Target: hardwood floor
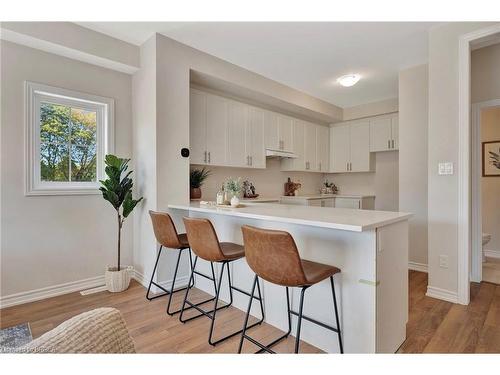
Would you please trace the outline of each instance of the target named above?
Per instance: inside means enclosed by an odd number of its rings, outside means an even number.
[[[165,314],[165,297],[148,302],[145,298],[145,289],[134,280],[129,290],[119,294],[104,292],[83,296],[79,292],[0,310],[0,327],[3,328],[29,321],[34,337],[37,337],[78,313],[102,306],[112,306],[121,311],[136,345],[136,351],[146,353],[233,353],[237,351],[239,337],[235,337],[214,347],[210,346],[207,342],[210,321],[205,318],[199,318],[184,325],[178,321],[178,316],[170,317]],[[428,274],[410,271],[409,276],[410,293],[409,298],[409,321],[407,327],[407,339],[400,349],[399,353],[470,353],[477,352],[500,353],[500,285],[485,283],[471,285],[471,303],[467,306],[457,305],[425,296]],[[233,307],[218,312],[218,324],[216,324],[216,338],[240,328],[245,314]],[[251,335],[258,340],[268,342],[280,335],[280,331],[270,325],[264,324],[251,330]],[[277,352],[293,352],[294,339],[291,337],[275,347]],[[322,351],[306,343],[301,343],[301,352],[308,354]],[[200,300],[208,296],[197,289],[193,294],[193,299]],[[258,348],[246,341],[244,347],[244,352],[253,352]],[[175,307],[178,307],[183,293],[177,293],[174,299]]]
[[[481,283],[471,283],[471,303],[467,306],[454,304],[425,296],[427,281],[427,274],[414,271],[410,271],[410,286],[409,319],[407,326],[407,339],[398,352],[405,353],[500,353],[500,285],[493,284],[485,282]]]

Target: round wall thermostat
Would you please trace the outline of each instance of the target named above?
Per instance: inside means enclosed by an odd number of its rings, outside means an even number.
[[[189,157],[190,153],[189,149],[187,148],[182,148],[181,151],[181,156],[184,157]]]

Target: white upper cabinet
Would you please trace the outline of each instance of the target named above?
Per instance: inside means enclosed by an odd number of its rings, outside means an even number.
[[[309,171],[317,171],[318,169],[316,160],[317,142],[317,138],[316,133],[317,125],[309,123],[305,123],[304,142],[305,167],[305,169]]]
[[[273,150],[280,150],[280,144],[278,120],[278,114],[270,111],[264,111],[264,119],[265,141],[265,148]]]
[[[248,111],[248,106],[235,101],[228,101],[228,111],[227,115],[228,127],[228,165],[238,167],[250,166],[249,155],[247,148],[247,133]]]
[[[330,157],[329,152],[330,145],[329,134],[329,128],[325,126],[316,126],[316,141],[317,149],[316,147],[317,170],[321,172],[329,172],[329,161]]]
[[[206,162],[207,149],[206,144],[206,96],[205,94],[195,90],[191,90],[190,95],[190,163],[197,164],[205,164]]]
[[[370,125],[370,151],[375,152],[397,150],[398,148],[398,117],[396,113],[392,115],[386,115],[369,119]]]
[[[370,126],[369,121],[358,121],[350,123],[350,159],[349,172],[362,172],[371,171],[370,139]]]
[[[293,152],[293,137],[292,133],[293,125],[293,120],[291,117],[280,115],[278,115],[279,142],[278,145],[280,150],[284,151]]]
[[[335,126],[330,129],[330,140],[331,138],[330,147],[331,152],[330,155],[330,168],[331,172],[336,173],[346,172],[349,170],[350,154],[350,128],[349,123],[345,125]]]
[[[289,159],[282,159],[281,164],[281,171],[302,171],[306,169],[305,158],[305,148],[304,150],[305,143],[304,138],[305,124],[303,121],[295,119],[293,122],[292,132],[294,153],[298,158]]]
[[[398,150],[399,148],[399,129],[398,116],[397,114],[392,116],[391,121],[392,142],[391,146],[393,150]]]
[[[248,155],[248,160],[250,167],[257,168],[266,168],[264,133],[264,111],[254,107],[249,107],[248,112],[248,119],[246,137],[246,147]]]
[[[372,157],[370,154],[370,129],[368,120],[362,121],[355,121],[335,126],[330,129],[330,171],[333,173],[358,172],[368,172],[372,170]]]
[[[226,99],[215,95],[208,94],[206,111],[207,115],[206,125],[206,138],[207,164],[223,166],[224,165],[228,165],[227,150],[227,122],[228,104]]]

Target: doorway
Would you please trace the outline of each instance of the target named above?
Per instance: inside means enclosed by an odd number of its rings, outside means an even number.
[[[471,281],[478,282],[485,281],[500,284],[500,200],[499,196],[500,188],[500,162],[497,163],[496,155],[500,155],[500,98],[488,101],[473,104],[472,108],[471,151],[472,155],[471,172],[472,183],[471,208],[472,213],[471,218],[471,244],[472,250],[471,263]]]

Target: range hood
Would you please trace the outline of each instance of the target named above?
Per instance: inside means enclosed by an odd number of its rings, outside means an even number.
[[[266,149],[266,157],[269,158],[296,158],[299,157],[295,154],[291,152],[283,151],[280,150]]]

